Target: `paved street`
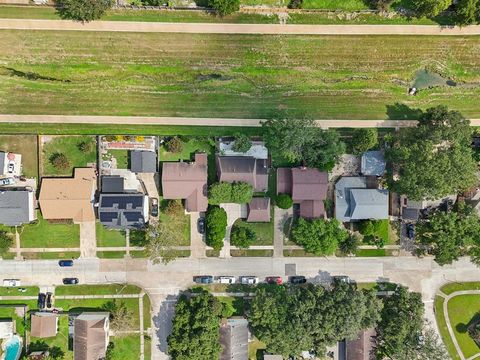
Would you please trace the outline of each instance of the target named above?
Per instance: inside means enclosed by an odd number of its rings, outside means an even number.
[[[480,35],[480,26],[474,25],[459,27],[453,26],[449,27],[430,25],[308,25],[250,24],[216,23],[172,23],[150,22],[118,21],[96,21],[83,23],[74,21],[60,20],[14,19],[0,19],[0,29],[40,30],[77,31],[99,31],[132,32],[175,33],[196,33],[237,34],[257,34],[324,35]]]
[[[455,281],[480,281],[480,270],[466,258],[450,266],[440,267],[430,258],[419,259],[414,257],[354,258],[254,258],[234,257],[226,259],[213,258],[195,259],[190,258],[180,259],[168,265],[154,265],[145,260],[134,259],[114,260],[85,259],[76,261],[74,268],[60,268],[56,261],[0,261],[0,271],[4,278],[20,278],[24,285],[40,285],[45,286],[59,284],[64,276],[77,276],[81,283],[119,283],[128,282],[142,286],[152,299],[153,312],[152,316],[157,335],[152,338],[153,359],[166,359],[164,352],[166,346],[165,341],[170,325],[176,295],[183,289],[192,284],[193,275],[255,275],[261,278],[272,275],[285,275],[285,265],[296,264],[296,273],[307,276],[310,281],[319,282],[327,280],[333,275],[347,275],[359,282],[375,281],[380,280],[397,282],[409,286],[412,290],[421,292],[426,305],[428,321],[434,322],[433,299],[439,287],[445,283]]]

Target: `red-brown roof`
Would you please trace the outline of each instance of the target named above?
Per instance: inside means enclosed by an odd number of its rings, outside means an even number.
[[[252,198],[251,202],[248,205],[248,213],[247,222],[270,222],[270,198],[262,198],[256,197],[258,198]]]
[[[357,339],[353,340],[346,340],[346,360],[372,360],[376,358],[373,353],[374,343],[374,337],[376,333],[374,329],[369,329],[362,332],[358,335]]]
[[[268,165],[267,160],[261,159],[257,159],[247,156],[222,156],[216,155],[217,174],[220,182],[242,182],[250,184],[256,192],[265,192],[268,188]]]
[[[324,217],[325,213],[324,202],[320,200],[307,200],[300,202],[300,216],[308,219]]]

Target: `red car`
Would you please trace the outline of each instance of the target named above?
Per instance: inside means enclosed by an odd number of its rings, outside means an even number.
[[[266,278],[266,282],[269,284],[275,284],[280,285],[284,282],[283,281],[282,277],[278,276],[271,276]]]

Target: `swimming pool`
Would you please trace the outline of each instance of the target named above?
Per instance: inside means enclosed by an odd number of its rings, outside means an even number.
[[[22,350],[22,342],[21,338],[17,335],[13,335],[2,347],[4,347],[4,359],[7,360],[18,360],[20,357]]]

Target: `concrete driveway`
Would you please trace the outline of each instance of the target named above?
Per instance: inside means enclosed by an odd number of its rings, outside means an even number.
[[[97,248],[96,239],[96,225],[94,220],[89,222],[84,222],[80,223],[80,249],[81,257],[85,258],[89,258],[96,257],[96,246]]]
[[[231,257],[230,252],[230,236],[232,227],[236,220],[240,218],[247,218],[247,206],[248,205],[244,204],[225,203],[219,205],[227,212],[227,226],[226,233],[224,241],[224,245],[220,253],[220,258],[227,258]]]

